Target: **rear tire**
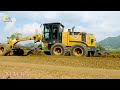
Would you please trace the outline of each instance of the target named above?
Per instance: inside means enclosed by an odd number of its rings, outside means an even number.
[[[0,56],[7,56],[9,54],[11,50],[9,45],[7,44],[0,44]]]
[[[57,43],[52,46],[50,51],[51,55],[64,56],[65,54],[65,46],[60,43]]]
[[[73,56],[87,56],[87,52],[88,54],[86,47],[80,44],[76,44],[78,45],[73,45],[70,50],[70,55]]]

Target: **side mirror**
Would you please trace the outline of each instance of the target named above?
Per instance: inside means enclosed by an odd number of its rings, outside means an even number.
[[[72,35],[74,35],[74,31],[75,25],[72,29]]]

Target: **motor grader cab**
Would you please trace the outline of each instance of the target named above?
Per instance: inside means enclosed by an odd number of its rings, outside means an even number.
[[[48,48],[50,51],[51,46],[56,43],[62,43],[62,33],[64,29],[64,26],[60,23],[45,23],[44,25],[43,23],[44,29],[43,35],[44,39],[43,37],[44,40],[42,40],[43,42]]]
[[[74,27],[71,29],[73,30],[69,29],[65,33],[64,29],[64,25],[60,24],[62,23],[56,22],[58,23],[44,23],[43,26],[44,26],[43,29],[43,34],[41,35],[37,34],[33,36],[23,37],[25,38],[20,38],[20,39],[13,42],[13,40],[8,40],[7,44],[3,45],[4,44],[0,45],[0,51],[3,53],[1,54],[0,55],[6,55],[12,50],[10,49],[14,50],[14,46],[17,42],[29,40],[34,40],[35,42],[42,41],[44,45],[47,49],[47,52],[50,52],[51,55],[56,55],[61,56],[59,55],[63,56],[67,54],[73,56],[89,56],[91,53],[93,56],[96,51],[96,44],[94,35],[89,33],[81,32],[74,32]],[[16,51],[19,51],[18,54],[23,55],[23,52],[21,49]],[[44,52],[46,51],[45,49]],[[22,54],[20,54],[21,52]]]

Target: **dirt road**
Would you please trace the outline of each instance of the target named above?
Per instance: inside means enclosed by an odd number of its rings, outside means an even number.
[[[120,79],[120,58],[118,57],[73,57],[67,56],[63,57],[51,56],[10,56],[4,57],[6,56],[1,56],[0,59],[0,78],[4,79],[8,78],[15,79]]]

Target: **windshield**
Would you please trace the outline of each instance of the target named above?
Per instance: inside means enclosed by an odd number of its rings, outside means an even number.
[[[63,28],[64,29],[61,25],[60,27],[60,32],[63,32]]]
[[[44,36],[45,34],[44,38],[46,39],[49,39],[50,37],[50,26],[48,25],[46,25],[44,29]]]
[[[45,32],[50,32],[50,27],[49,26],[45,26]]]

